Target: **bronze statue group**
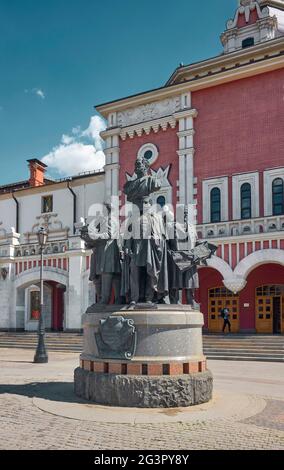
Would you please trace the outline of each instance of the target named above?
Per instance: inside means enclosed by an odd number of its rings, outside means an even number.
[[[161,181],[153,176],[149,175],[149,164],[145,158],[136,159],[135,168],[135,178],[126,182],[124,189],[128,204],[132,204],[131,214],[126,218],[121,229],[119,222],[119,217],[111,204],[105,203],[103,213],[97,215],[89,225],[85,225],[81,230],[81,238],[85,241],[86,247],[93,250],[90,271],[90,279],[96,285],[97,303],[101,305],[107,305],[111,302],[118,304],[129,304],[130,308],[140,303],[145,303],[151,306],[156,303],[173,304],[180,304],[182,291],[186,292],[186,302],[194,308],[197,307],[194,298],[194,291],[199,287],[198,266],[206,264],[206,260],[214,254],[217,247],[207,242],[196,242],[193,227],[189,224],[187,207],[183,207],[182,223],[177,222],[173,213],[167,206],[163,208],[152,205],[151,194],[161,190]]]

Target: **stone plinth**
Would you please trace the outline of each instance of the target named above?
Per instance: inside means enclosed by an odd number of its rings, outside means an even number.
[[[156,408],[161,407],[185,407],[208,402],[212,397],[213,381],[211,373],[207,370],[206,359],[203,354],[202,337],[203,315],[187,306],[177,305],[159,305],[152,310],[138,305],[133,311],[125,307],[107,307],[98,311],[98,307],[90,308],[83,318],[84,334],[84,349],[80,359],[80,366],[75,371],[75,393],[79,396],[96,403],[115,406]],[[135,345],[131,358],[127,358],[116,351],[109,351],[104,355],[98,345],[98,336],[100,336],[100,323],[110,317],[121,317],[135,327]]]

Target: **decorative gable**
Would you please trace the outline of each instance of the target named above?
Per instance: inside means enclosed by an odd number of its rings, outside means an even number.
[[[279,0],[277,2],[273,1],[253,0],[239,0],[239,4],[234,17],[227,22],[227,30],[222,34],[221,39],[225,53],[230,53],[242,49],[270,40],[275,39],[284,35],[283,25],[284,19],[284,2]]]

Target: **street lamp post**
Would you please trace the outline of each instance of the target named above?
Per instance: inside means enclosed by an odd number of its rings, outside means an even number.
[[[40,250],[41,261],[40,266],[40,311],[38,329],[38,340],[37,349],[34,358],[34,363],[48,363],[48,356],[46,350],[45,343],[44,338],[45,340],[45,326],[43,310],[43,304],[44,306],[43,297],[43,254],[44,248],[46,244],[48,235],[46,230],[44,228],[40,228],[38,232],[38,239]]]

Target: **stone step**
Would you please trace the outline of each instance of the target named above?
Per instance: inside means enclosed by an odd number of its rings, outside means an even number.
[[[271,362],[284,363],[284,359],[267,356],[263,355],[264,356],[248,356],[228,355],[222,355],[218,354],[220,355],[207,355],[207,359],[212,360],[218,360],[239,361],[250,361],[255,362],[253,361],[262,362]]]
[[[78,353],[82,352],[82,347],[78,346],[69,346],[71,345],[65,346],[59,346],[50,345],[47,343],[45,343],[48,351],[59,352],[70,352],[70,353],[74,352],[78,352]],[[36,343],[30,345],[26,344],[18,345],[20,344],[15,343],[7,345],[3,344],[0,345],[0,349],[6,349],[4,348],[11,349],[20,349],[31,350],[35,350],[36,346]]]
[[[240,335],[228,334],[225,336],[221,334],[203,335],[204,353],[209,359],[220,360],[253,361],[278,362],[284,362],[284,336],[262,335]],[[46,345],[48,351],[81,353],[83,346],[83,335],[79,333],[56,333],[48,332],[46,335]],[[37,333],[33,332],[17,333],[10,333],[0,332],[0,348],[18,348],[28,350],[35,350],[37,343]]]
[[[265,351],[266,354],[270,354],[277,355],[275,354],[282,355],[284,358],[284,351],[281,349],[259,349],[255,348],[251,349],[245,348],[207,348],[206,346],[202,349],[208,354],[216,353],[217,352],[221,352],[222,354],[227,353],[242,353],[253,354],[258,353],[256,354],[261,354]]]
[[[272,351],[262,350],[248,350],[244,348],[242,349],[238,349],[234,350],[230,349],[226,349],[222,350],[217,348],[212,350],[205,348],[204,349],[204,354],[208,356],[208,355],[217,354],[221,354],[225,355],[226,354],[230,355],[234,354],[243,355],[249,355],[253,356],[258,355],[267,355],[275,357],[280,357],[284,358],[284,352],[282,351],[277,350],[270,352]]]

